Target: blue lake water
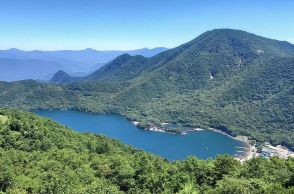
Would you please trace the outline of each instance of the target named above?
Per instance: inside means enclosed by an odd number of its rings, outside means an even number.
[[[105,115],[99,114],[87,114],[87,113],[70,110],[42,110],[35,112],[36,114],[53,119],[59,123],[80,132],[90,132],[98,134],[102,134],[108,137],[117,139],[124,143],[131,145],[135,147],[161,156],[170,160],[185,159],[188,155],[193,155],[201,159],[212,158],[219,154],[228,154],[232,155],[236,154],[240,154],[240,147],[246,146],[246,144],[219,133],[211,131],[202,131],[190,132],[185,135],[181,135],[168,133],[149,131],[136,127],[128,120],[120,115],[110,114]]]

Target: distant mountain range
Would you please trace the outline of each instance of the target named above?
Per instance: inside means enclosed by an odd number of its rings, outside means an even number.
[[[148,58],[141,55],[132,56],[129,54],[123,54],[116,58],[112,61],[108,63],[104,66],[100,68],[92,73],[86,76],[82,77],[74,77],[63,71],[58,71],[50,80],[50,82],[55,83],[68,83],[77,81],[82,80],[99,80],[103,79],[110,80],[124,80],[136,77],[140,73],[145,70],[149,64],[149,62]]]
[[[106,112],[122,114],[133,120],[139,121],[142,128],[167,122],[202,128],[217,128],[234,135],[248,135],[259,143],[267,141],[275,145],[281,144],[294,150],[294,45],[287,42],[270,39],[239,30],[219,29],[206,32],[191,41],[172,49],[160,53],[152,57],[134,56],[124,54],[109,62],[101,68],[86,76],[73,77],[61,70],[50,80],[58,84],[44,84],[33,81],[27,81],[8,83],[0,82],[0,105],[28,109],[58,109],[63,108],[104,113]]]
[[[72,75],[80,76],[88,74],[93,71],[98,69],[106,63],[112,60],[118,56],[125,53],[129,53],[131,55],[141,55],[147,57],[151,57],[168,49],[161,47],[151,49],[145,48],[136,50],[124,51],[115,50],[111,51],[99,51],[92,49],[88,49],[77,51],[70,50],[50,51],[24,51],[16,49],[0,50],[0,80],[5,81],[13,81],[27,79],[43,80],[47,80],[55,73],[59,70],[65,71]]]

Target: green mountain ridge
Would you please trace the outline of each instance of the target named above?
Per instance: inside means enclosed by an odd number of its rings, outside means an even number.
[[[133,78],[137,76],[149,66],[148,58],[139,55],[135,56],[132,56],[128,54],[125,54],[118,57],[106,65],[94,72],[89,75],[84,79],[89,80],[115,80],[120,81],[127,80]]]
[[[55,83],[66,83],[71,82],[74,78],[72,77],[68,74],[62,70],[58,70],[60,71],[56,72],[50,80],[50,82]]]
[[[165,51],[148,59],[141,56],[122,55],[90,75],[71,82],[67,84],[42,84],[31,82],[0,83],[0,102],[2,106],[19,107],[27,109],[66,108],[103,113],[110,112],[122,114],[131,119],[139,121],[142,127],[147,127],[151,125],[159,125],[163,122],[179,123],[190,126],[206,128],[210,127],[224,130],[233,135],[246,135],[260,143],[267,141],[275,145],[282,144],[294,150],[294,105],[293,93],[294,81],[294,45],[286,42],[269,39],[239,30],[219,29],[206,32],[193,40],[176,48]],[[21,95],[15,94],[17,90],[22,91]]]

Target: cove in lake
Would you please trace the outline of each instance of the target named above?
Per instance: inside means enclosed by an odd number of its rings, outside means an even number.
[[[239,147],[246,147],[245,143],[234,139],[220,133],[205,130],[203,131],[189,132],[185,135],[180,135],[176,134],[150,131],[138,128],[128,120],[122,116],[113,114],[91,114],[70,110],[41,110],[34,112],[39,115],[50,118],[61,124],[81,132],[90,132],[98,134],[102,134],[108,137],[117,139],[124,143],[131,145],[139,149],[159,155],[170,160],[185,159],[187,156],[192,155],[202,159],[213,158],[219,154],[227,154],[232,155],[239,154],[243,151]]]

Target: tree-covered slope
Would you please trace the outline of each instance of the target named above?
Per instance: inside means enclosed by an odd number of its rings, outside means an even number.
[[[148,58],[139,55],[135,56],[132,56],[128,54],[125,54],[118,57],[101,68],[82,79],[89,80],[117,80],[115,81],[127,80],[133,78],[137,76],[147,68],[148,68]]]
[[[75,79],[68,74],[62,70],[58,70],[60,71],[56,72],[50,80],[50,82],[55,83],[68,83],[73,81]]]
[[[294,185],[294,162],[293,158],[286,160],[275,158],[268,160],[256,158],[246,162],[242,165],[232,157],[226,156],[219,156],[214,160],[199,160],[193,157],[180,161],[170,162],[159,157],[134,149],[119,142],[99,135],[77,133],[48,119],[37,116],[31,113],[27,113],[16,110],[0,109],[0,193],[7,193],[95,193],[130,193],[134,194],[141,193],[207,193],[211,194],[228,193],[248,194],[253,193],[270,193],[274,194],[285,193],[293,193]]]
[[[149,61],[148,58],[144,57],[140,55],[132,56],[128,54],[123,54],[92,73],[87,76],[83,77],[72,77],[63,71],[59,71],[55,73],[55,75],[51,78],[50,82],[53,83],[71,83],[80,81],[84,81],[91,80],[89,81],[97,80],[101,80],[122,81],[129,80],[136,77],[137,76],[141,73],[148,68]]]
[[[46,108],[71,108],[81,110],[99,112],[113,112],[121,114],[138,121],[145,127],[154,124],[159,125],[163,122],[170,122],[205,128],[212,127],[222,129],[234,135],[239,134],[247,135],[261,143],[267,141],[273,144],[282,144],[294,150],[293,105],[294,46],[290,43],[269,39],[239,30],[220,29],[206,32],[193,40],[176,48],[161,53],[149,59],[139,56],[122,55],[87,77],[81,78],[82,80],[65,85],[40,84],[31,82],[0,83],[0,105],[11,107],[19,107],[27,109]]]

